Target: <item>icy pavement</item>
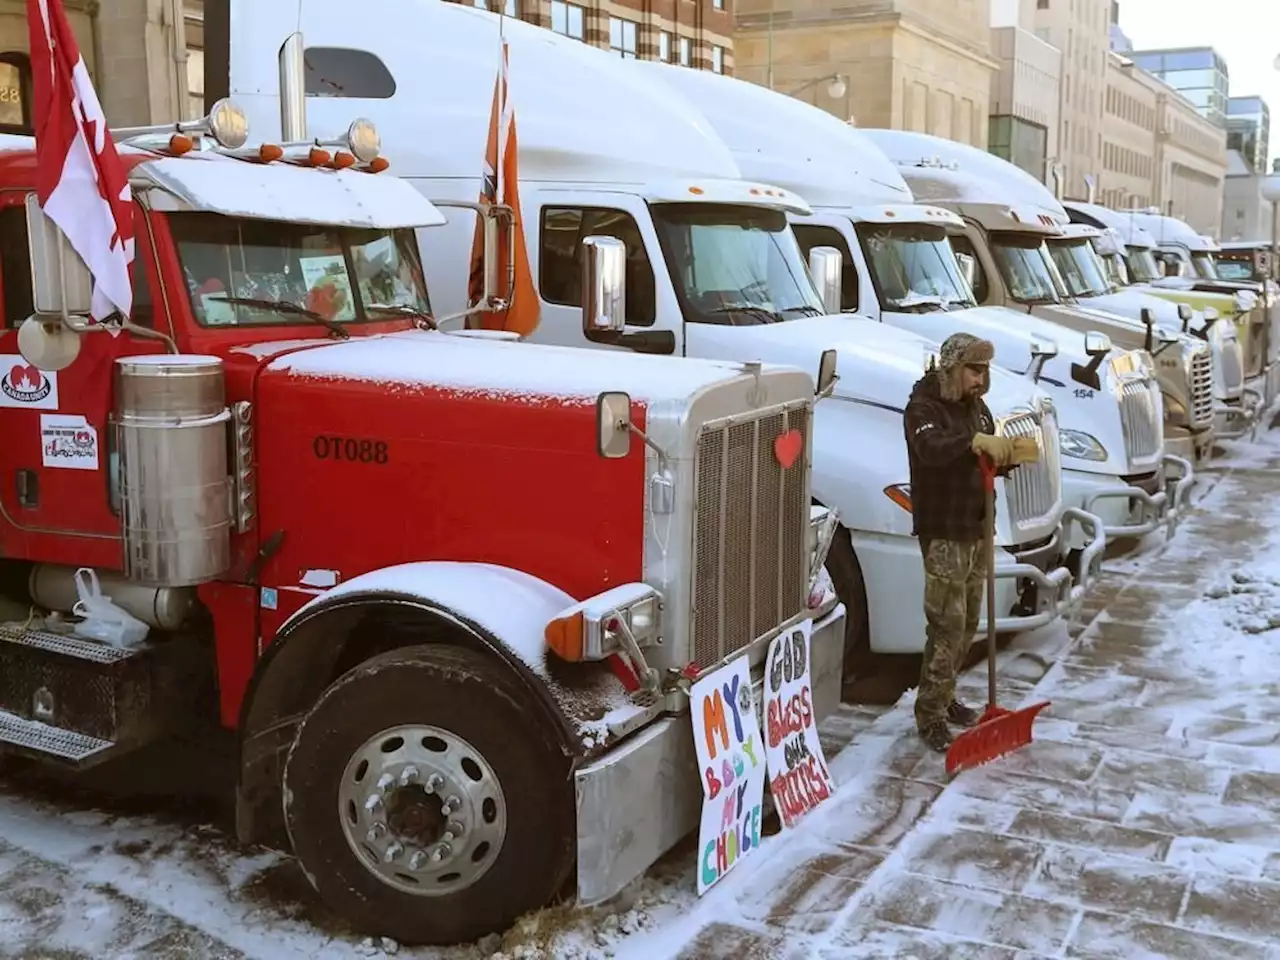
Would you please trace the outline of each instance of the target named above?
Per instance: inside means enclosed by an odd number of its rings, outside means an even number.
[[[1231,450],[1227,467],[1205,475],[1199,508],[1168,546],[1153,536],[1140,558],[1113,562],[1073,638],[1062,626],[1020,637],[1000,654],[1000,697],[1007,706],[1047,699],[1053,704],[1036,724],[1036,744],[947,784],[940,758],[925,752],[912,733],[910,693],[893,708],[847,707],[824,725],[823,740],[840,792],[790,836],[775,836],[702,899],[695,897],[692,847],[676,850],[616,903],[596,910],[553,909],[526,918],[504,937],[449,951],[403,948],[354,935],[314,902],[296,868],[284,857],[235,849],[221,813],[161,799],[118,805],[35,785],[15,771],[0,799],[0,956],[65,960],[111,957],[284,959],[390,956],[455,960],[616,957],[620,960],[799,960],[803,958],[1077,958],[1280,958],[1280,430]],[[964,677],[965,694],[975,703],[985,698],[985,668]]]

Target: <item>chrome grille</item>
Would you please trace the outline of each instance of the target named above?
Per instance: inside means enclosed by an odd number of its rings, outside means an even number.
[[[1193,427],[1202,428],[1210,426],[1213,421],[1213,359],[1209,346],[1199,346],[1193,352],[1190,359],[1189,391],[1190,405],[1189,416]]]
[[[1045,522],[1057,513],[1061,498],[1060,450],[1055,414],[1049,409],[1039,415],[1029,412],[1012,415],[999,425],[998,433],[1006,437],[1033,437],[1040,448],[1040,460],[1034,464],[1023,464],[1011,472],[1005,479],[1005,488],[1012,520],[1016,526],[1028,526]]]
[[[1221,349],[1220,354],[1222,362],[1222,378],[1224,390],[1228,396],[1237,395],[1243,387],[1244,379],[1244,368],[1243,349],[1238,340],[1229,340],[1224,337],[1220,337]]]
[[[1123,382],[1120,392],[1120,409],[1125,446],[1129,461],[1146,459],[1161,453],[1163,442],[1160,417],[1156,405],[1152,382],[1146,378],[1139,380],[1133,379]]]
[[[695,662],[704,670],[746,646],[804,609],[806,601],[809,505],[806,463],[808,457],[810,405],[803,402],[766,410],[753,419],[732,418],[705,424],[699,435],[695,466],[694,571],[691,636]],[[800,432],[806,449],[788,470],[783,470],[775,454],[775,440],[792,429]]]

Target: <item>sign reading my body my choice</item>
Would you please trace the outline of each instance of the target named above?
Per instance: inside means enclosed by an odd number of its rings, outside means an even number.
[[[692,725],[704,796],[699,837],[697,888],[699,896],[725,876],[744,857],[759,846],[766,771],[764,751],[752,696],[748,661],[745,655],[693,684],[690,696]]]

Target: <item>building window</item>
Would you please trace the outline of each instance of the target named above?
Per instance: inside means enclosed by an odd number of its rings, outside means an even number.
[[[1037,0],[1037,9],[1045,10],[1049,9],[1049,0]]]
[[[683,66],[690,66],[692,58],[691,55],[691,40],[685,36],[678,38],[678,63]]]
[[[305,53],[305,91],[308,96],[343,98],[390,99],[396,91],[396,84],[386,65],[374,54],[363,50],[335,47],[309,47]]]
[[[720,73],[724,73],[724,48],[713,45],[711,49],[711,68],[713,72]]]
[[[31,134],[30,102],[31,78],[29,61],[25,55],[16,53],[0,54],[0,132]]]
[[[552,0],[551,7],[552,31],[580,40],[585,40],[584,19],[584,8],[575,4],[567,3],[562,0]]]
[[[635,22],[615,17],[610,17],[610,48],[622,58],[637,58],[637,26]]]
[[[667,63],[671,63],[671,36],[669,32],[664,31],[660,31],[658,35],[658,59],[662,62]]]
[[[712,4],[714,9],[721,10],[725,10],[725,0],[712,0]]]
[[[199,118],[205,116],[204,85],[204,54],[202,49],[188,48],[187,55],[187,68],[188,102],[187,115],[192,118]]]

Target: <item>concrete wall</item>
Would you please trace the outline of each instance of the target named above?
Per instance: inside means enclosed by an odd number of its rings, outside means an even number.
[[[1270,241],[1272,237],[1272,204],[1261,196],[1261,176],[1228,176],[1225,181],[1220,239],[1224,241],[1241,240],[1261,240]]]

